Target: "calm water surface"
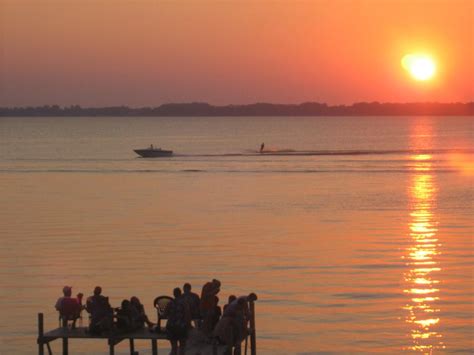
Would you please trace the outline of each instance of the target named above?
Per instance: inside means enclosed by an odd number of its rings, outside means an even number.
[[[222,281],[221,303],[231,294],[257,293],[257,342],[260,354],[375,353],[474,353],[473,243],[474,119],[469,117],[269,118],[0,118],[0,315],[0,354],[35,354],[36,312],[45,312],[47,328],[58,326],[53,306],[64,285],[73,285],[73,291],[89,295],[95,285],[102,285],[114,306],[136,294],[154,319],[152,300],[189,280],[197,291],[205,281],[215,277]],[[152,144],[175,150],[174,158],[140,159],[131,150]],[[107,353],[105,341],[71,341],[72,353]],[[273,154],[260,155],[256,152],[262,141]],[[138,344],[142,355],[148,344]],[[124,344],[118,353],[128,353]],[[61,349],[53,342],[55,353]]]

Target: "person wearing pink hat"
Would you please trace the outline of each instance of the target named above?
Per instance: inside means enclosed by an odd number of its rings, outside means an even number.
[[[72,328],[75,328],[75,324],[80,315],[81,306],[80,305],[76,298],[71,298],[72,292],[72,286],[63,286],[63,296],[58,299],[55,305],[56,310],[59,312],[59,316],[63,327],[67,327],[68,321],[72,319]]]
[[[58,298],[57,303],[56,301],[55,308],[58,312],[59,311],[61,310],[62,304],[63,299],[67,297],[71,297],[72,291],[72,287],[70,286],[64,286],[62,292],[63,290],[63,296]]]

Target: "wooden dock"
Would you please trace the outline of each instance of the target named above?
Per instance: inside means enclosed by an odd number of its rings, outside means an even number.
[[[147,328],[140,329],[130,332],[111,332],[106,334],[94,335],[87,332],[87,327],[77,327],[73,329],[66,327],[61,327],[45,332],[44,329],[44,318],[43,313],[38,313],[38,335],[37,342],[39,355],[45,355],[45,346],[48,351],[49,355],[52,355],[50,342],[60,339],[62,340],[62,355],[69,355],[69,339],[92,339],[107,340],[110,355],[115,355],[115,346],[124,340],[128,340],[131,355],[136,355],[135,345],[134,340],[149,340],[151,344],[152,354],[158,355],[158,340],[165,341],[170,344],[165,331],[158,333]],[[232,354],[232,349],[224,345],[210,344],[199,330],[193,329],[190,333],[186,345],[186,355],[221,355]],[[249,302],[250,320],[247,339],[244,340],[246,348],[248,344],[248,338],[250,338],[250,355],[256,355],[255,307],[253,301]],[[245,348],[245,355],[247,353]]]

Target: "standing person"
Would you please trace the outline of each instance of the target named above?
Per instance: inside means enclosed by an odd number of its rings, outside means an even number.
[[[166,328],[171,345],[171,355],[185,355],[186,340],[190,323],[191,317],[188,304],[182,296],[181,288],[175,288],[173,291],[174,298],[168,305],[166,312],[168,319],[166,326]]]
[[[214,329],[221,317],[222,313],[221,307],[218,305],[219,301],[219,299],[216,295],[215,297],[215,305],[213,313],[212,311],[211,329],[214,330]]]
[[[243,296],[233,299],[227,306],[222,317],[216,326],[214,331],[214,335],[220,342],[229,346],[234,347],[234,355],[240,355],[240,344],[248,336],[248,323],[250,319],[249,302],[257,300],[257,296],[253,292],[247,296]]]
[[[197,321],[200,319],[200,300],[199,296],[195,293],[191,291],[192,287],[189,283],[185,283],[183,286],[183,296],[184,300],[188,303],[191,315],[191,319]]]
[[[262,153],[264,149],[265,145],[262,141],[262,143],[260,147],[260,153]]]
[[[213,279],[212,281],[205,284],[202,289],[200,307],[201,313],[202,319],[203,317],[202,330],[206,336],[210,336],[212,332],[215,315],[217,307],[217,295],[220,291],[221,284],[219,280]]]
[[[234,295],[230,295],[228,298],[228,302],[225,306],[224,304],[223,311],[224,312],[225,312],[227,307],[235,300],[238,298]]]

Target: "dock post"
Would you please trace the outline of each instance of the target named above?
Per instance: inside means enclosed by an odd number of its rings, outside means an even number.
[[[251,355],[256,355],[257,351],[256,350],[256,335],[255,314],[255,305],[253,300],[250,300],[249,304],[250,306],[250,324],[251,332],[250,336],[251,350]]]
[[[130,353],[131,355],[135,355],[134,344],[134,339],[132,338],[129,339],[130,349]]]
[[[63,355],[68,355],[68,338],[63,337],[62,340]]]
[[[109,338],[109,355],[114,355],[115,353],[115,346],[114,339]]]
[[[158,346],[157,341],[156,339],[152,339],[152,355],[158,355]]]
[[[38,341],[37,339],[38,345],[38,354],[40,355],[44,355],[44,344],[43,340],[44,328],[44,317],[43,313],[38,313]]]

